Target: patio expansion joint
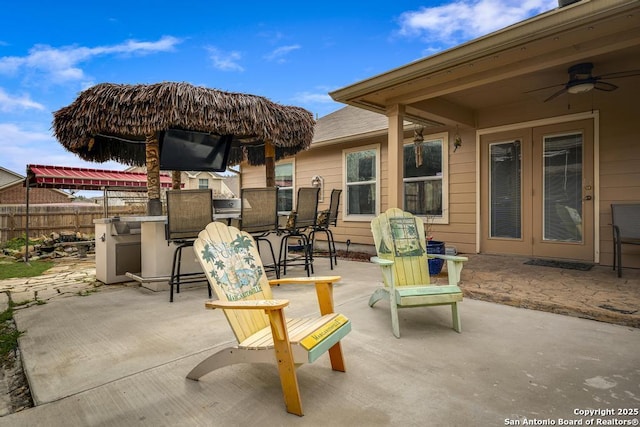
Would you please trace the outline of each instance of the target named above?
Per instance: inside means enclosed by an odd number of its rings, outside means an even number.
[[[89,387],[82,390],[79,390],[70,394],[58,397],[52,400],[39,402],[37,406],[43,405],[63,400],[70,397],[79,396],[91,391],[102,388],[108,385],[117,383],[124,380],[135,377],[141,374],[147,373],[180,361],[201,354],[210,354],[221,349],[231,346],[235,344],[235,340],[229,340],[214,346],[208,347],[201,350],[178,357],[131,373],[112,379],[101,384]]]

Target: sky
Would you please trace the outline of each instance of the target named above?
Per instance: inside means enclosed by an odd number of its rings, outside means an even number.
[[[557,0],[357,1],[222,1],[111,0],[104,2],[80,1],[9,0],[3,3],[0,18],[0,166],[25,176],[26,164],[38,164],[122,170],[127,166],[113,162],[89,163],[67,151],[53,136],[51,128],[54,112],[74,101],[81,91],[99,83],[147,84],[169,81],[185,82],[214,89],[262,96],[280,104],[300,106],[321,117],[345,106],[330,99],[330,92],[434,54],[557,7]]]

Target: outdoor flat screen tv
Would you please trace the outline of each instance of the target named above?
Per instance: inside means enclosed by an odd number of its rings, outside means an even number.
[[[160,170],[193,171],[208,171],[221,172],[226,170],[231,144],[233,139],[233,135],[217,135],[200,132],[169,129],[160,137]]]

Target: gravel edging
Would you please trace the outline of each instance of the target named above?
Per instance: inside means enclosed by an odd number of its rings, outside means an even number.
[[[17,346],[14,350],[9,352],[7,356],[1,361],[0,372],[0,417],[4,416],[30,408],[34,406],[27,379],[23,369],[20,348]],[[17,329],[14,319],[6,320],[3,326],[9,331],[16,331]]]

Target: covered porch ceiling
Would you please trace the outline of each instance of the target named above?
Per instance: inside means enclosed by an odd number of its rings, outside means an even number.
[[[556,9],[451,49],[335,91],[329,94],[337,101],[385,114],[392,106],[403,105],[406,119],[427,125],[435,123],[477,128],[478,110],[526,102],[541,103],[558,90],[569,80],[568,67],[583,62],[593,62],[592,76],[631,70],[640,70],[640,2],[632,0],[592,1],[584,0],[570,6]],[[610,79],[621,91],[640,84],[640,77]],[[534,90],[556,85],[547,89]]]

